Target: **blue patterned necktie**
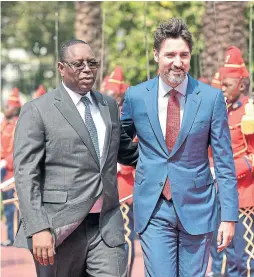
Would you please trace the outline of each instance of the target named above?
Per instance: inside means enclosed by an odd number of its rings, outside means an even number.
[[[100,162],[100,157],[99,146],[97,130],[94,122],[92,116],[90,108],[91,103],[90,99],[86,96],[83,96],[81,99],[85,106],[85,123],[88,130],[93,144],[98,158]]]

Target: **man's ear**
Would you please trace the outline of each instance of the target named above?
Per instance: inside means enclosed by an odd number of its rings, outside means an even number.
[[[243,83],[241,79],[239,86],[239,91],[242,93],[244,93],[246,88],[245,83],[244,85],[244,81]]]
[[[158,64],[159,60],[159,55],[158,51],[154,48],[153,51],[155,63],[156,61]]]
[[[59,74],[62,76],[60,77],[64,77],[64,66],[62,62],[58,62],[58,68]]]

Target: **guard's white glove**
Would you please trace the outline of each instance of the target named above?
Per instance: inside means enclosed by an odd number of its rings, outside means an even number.
[[[214,180],[216,180],[215,172],[214,167],[210,167],[210,170]]]
[[[7,163],[5,159],[1,159],[3,160],[0,160],[0,169],[2,169],[6,167]]]
[[[117,163],[117,174],[121,169],[121,167],[119,163]]]

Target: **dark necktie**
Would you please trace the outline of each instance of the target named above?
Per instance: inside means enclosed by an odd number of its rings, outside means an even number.
[[[179,133],[180,127],[180,106],[177,97],[178,92],[173,89],[169,92],[170,96],[168,100],[167,112],[166,131],[166,144],[169,150],[169,152],[171,152],[174,146]],[[170,186],[168,178],[167,179],[164,186],[163,192],[162,192],[164,196],[167,200],[171,200],[171,195]]]
[[[91,103],[90,99],[86,96],[83,96],[81,99],[85,106],[85,123],[88,130],[93,144],[98,158],[100,162],[100,157],[99,146],[97,130],[94,122],[92,116],[90,108]]]

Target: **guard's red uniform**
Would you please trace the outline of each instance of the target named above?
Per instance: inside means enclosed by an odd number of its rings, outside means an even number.
[[[15,117],[11,119],[10,120],[4,119],[1,124],[1,130],[0,128],[1,136],[1,159],[5,159],[6,161],[6,167],[7,173],[5,176],[4,180],[6,180],[12,177],[13,177],[14,173],[13,162],[13,148],[14,134],[16,125],[18,118],[19,117]]]
[[[231,133],[232,147],[234,158],[236,173],[238,181],[239,203],[240,208],[250,207],[254,206],[254,177],[253,173],[254,165],[253,163],[254,159],[254,134],[248,135],[244,135],[241,131],[241,121],[242,117],[245,113],[244,105],[248,103],[248,97],[242,96],[239,100],[230,107],[228,111],[228,117],[230,132]]]

